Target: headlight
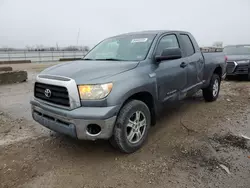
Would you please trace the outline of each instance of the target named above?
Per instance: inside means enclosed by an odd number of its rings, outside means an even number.
[[[250,60],[240,60],[242,61],[237,61],[238,64],[249,63],[250,61]]]
[[[105,83],[107,84],[93,85],[79,85],[78,88],[79,93],[82,100],[93,100],[102,99],[104,98],[111,92],[113,85],[112,83]]]

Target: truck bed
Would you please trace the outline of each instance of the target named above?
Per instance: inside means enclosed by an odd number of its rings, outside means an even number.
[[[224,53],[222,52],[202,52],[203,55],[205,60],[205,64],[204,75],[204,80],[208,80],[210,79],[207,79],[211,77],[211,73],[214,68],[214,64],[226,63],[227,58],[226,57]],[[222,72],[225,72],[226,66],[224,66]],[[224,79],[225,75],[224,76],[223,74],[222,79]],[[205,84],[205,85],[206,86],[208,83]]]

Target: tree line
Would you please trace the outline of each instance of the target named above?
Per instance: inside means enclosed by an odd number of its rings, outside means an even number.
[[[52,47],[54,46],[50,47],[46,47],[42,45],[28,46],[28,45],[24,48],[13,48],[5,46],[1,47],[0,50],[1,51],[85,51],[85,52],[89,51],[89,47],[87,46],[73,46],[73,45],[65,47],[58,47],[60,46]]]

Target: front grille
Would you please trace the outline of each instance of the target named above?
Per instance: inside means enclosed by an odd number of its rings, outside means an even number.
[[[248,64],[242,65],[238,64],[235,70],[235,73],[238,74],[248,74],[249,65]]]
[[[51,85],[42,83],[35,82],[34,96],[37,98],[45,101],[48,102],[58,105],[65,106],[65,107],[69,107],[70,105],[69,97],[67,88],[60,86]],[[51,91],[51,92],[49,97],[45,95],[45,90],[48,89]]]
[[[229,73],[233,73],[235,69],[235,62],[227,62],[227,67],[226,72]]]

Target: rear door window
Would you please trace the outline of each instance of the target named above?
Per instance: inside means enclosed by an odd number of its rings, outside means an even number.
[[[186,56],[190,56],[194,54],[195,52],[195,50],[192,42],[190,38],[187,34],[181,34],[180,36],[183,42],[184,47],[183,51],[185,52]]]

